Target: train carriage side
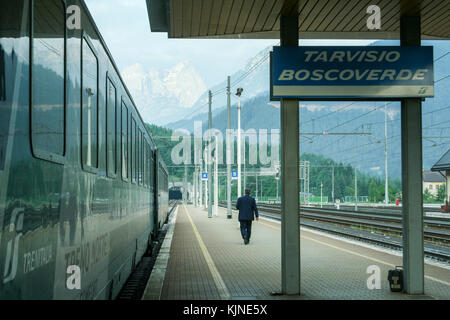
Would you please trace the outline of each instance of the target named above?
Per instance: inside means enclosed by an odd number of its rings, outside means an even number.
[[[155,162],[152,156],[156,147],[141,118],[110,54],[83,1],[41,0],[2,1],[0,13],[0,273],[4,277],[0,284],[0,299],[99,299],[114,298],[146,250],[154,224]],[[82,30],[66,30],[66,8],[74,4],[81,7]],[[67,272],[72,266],[80,269],[81,288],[67,286]],[[165,203],[163,189],[160,202]]]
[[[158,162],[159,163],[158,168],[159,171],[158,176],[159,181],[158,185],[159,193],[159,198],[158,215],[159,225],[161,228],[163,224],[167,222],[169,210],[168,184],[168,170],[166,165],[162,159],[162,157],[159,157]]]

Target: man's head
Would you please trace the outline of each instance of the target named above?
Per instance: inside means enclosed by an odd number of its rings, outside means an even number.
[[[245,189],[245,195],[250,195],[251,193],[250,189]]]

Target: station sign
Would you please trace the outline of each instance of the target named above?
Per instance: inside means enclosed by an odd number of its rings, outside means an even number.
[[[364,47],[346,46],[332,47],[287,46],[283,47],[275,47],[271,57],[271,96],[274,101],[284,98],[315,99],[390,98],[434,97],[433,46],[412,46],[408,47],[390,46],[374,46]]]
[[[202,172],[201,179],[203,181],[207,181],[208,179],[208,173],[206,172]]]
[[[238,171],[233,170],[231,175],[231,179],[234,180],[238,179]]]

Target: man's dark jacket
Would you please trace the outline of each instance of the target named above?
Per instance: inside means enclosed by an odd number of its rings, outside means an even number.
[[[239,211],[238,221],[249,221],[254,220],[254,216],[259,217],[255,199],[249,196],[250,195],[246,195],[237,199],[236,207]]]

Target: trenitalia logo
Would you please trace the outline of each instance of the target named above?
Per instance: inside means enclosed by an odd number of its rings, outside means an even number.
[[[9,231],[11,235],[14,231],[16,234],[15,238],[10,240],[7,245],[7,250],[4,269],[4,276],[3,283],[9,282],[15,279],[17,271],[19,252],[18,253],[20,239],[22,236],[23,223],[24,215],[24,208],[15,208],[12,213],[10,222]]]

